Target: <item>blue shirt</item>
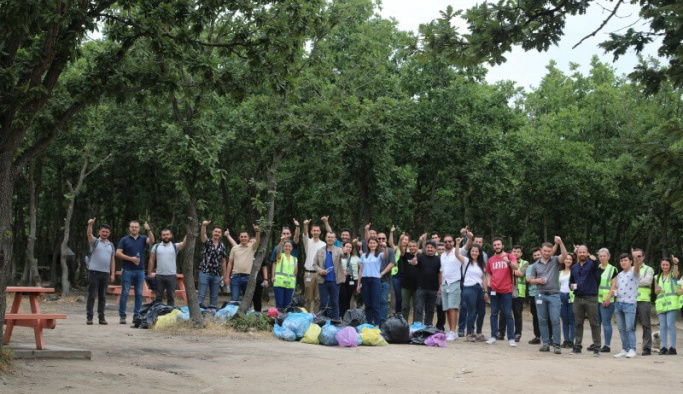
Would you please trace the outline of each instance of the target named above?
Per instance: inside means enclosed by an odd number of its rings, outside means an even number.
[[[597,269],[600,264],[598,261],[594,261],[588,258],[582,267],[579,262],[572,265],[571,268],[570,284],[576,283],[577,287],[574,291],[574,296],[596,296],[598,293],[598,280]]]
[[[531,284],[527,281],[527,287],[529,294],[530,297],[535,297],[536,295],[537,286],[535,284]],[[530,278],[531,272],[531,268],[534,263],[532,263],[527,267],[525,276],[526,275],[525,279]]]
[[[366,255],[365,253],[361,255],[362,273],[362,277],[369,277],[380,278],[380,269],[383,253],[380,253],[377,257],[373,254]]]
[[[336,284],[336,279],[333,260],[332,255],[332,251],[328,249],[326,249],[325,269],[328,273],[325,277],[325,281],[328,282],[335,282]]]
[[[120,241],[117,248],[122,250],[124,255],[131,257],[139,257],[140,261],[138,265],[136,265],[126,260],[122,261],[122,270],[144,270],[145,262],[145,253],[146,243],[148,238],[144,235],[139,235],[136,239],[126,234]]]

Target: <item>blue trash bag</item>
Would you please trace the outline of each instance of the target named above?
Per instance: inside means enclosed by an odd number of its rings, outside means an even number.
[[[426,328],[426,327],[423,323],[419,322],[415,322],[410,326],[409,331],[411,335],[413,332],[422,330]]]
[[[332,346],[337,346],[338,342],[336,338],[336,334],[342,330],[336,326],[331,324],[328,322],[322,329],[319,338],[319,342],[321,345]]]
[[[232,305],[227,305],[227,306],[222,309],[221,309],[215,313],[216,318],[221,318],[225,320],[228,320],[232,318],[237,312],[239,308],[238,306]]]
[[[312,316],[308,314],[304,313],[289,313],[287,317],[283,322],[282,327],[287,329],[293,332],[296,336],[297,340],[303,338],[310,325],[312,321]]]
[[[274,331],[273,332],[276,337],[282,340],[289,341],[287,342],[292,342],[296,340],[297,339],[295,333],[290,330],[276,324],[274,327]]]
[[[190,317],[189,312],[183,312],[179,314],[178,317],[180,320],[184,320],[185,321],[190,320]]]
[[[372,328],[372,329],[376,328],[375,326],[371,324],[366,323],[364,324],[358,325],[356,328],[357,332],[359,333],[365,328]]]

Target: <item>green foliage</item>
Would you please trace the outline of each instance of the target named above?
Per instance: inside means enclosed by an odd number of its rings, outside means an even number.
[[[273,322],[271,318],[266,313],[256,314],[253,313],[245,314],[238,313],[225,323],[227,326],[239,332],[247,332],[252,330],[261,331],[268,331],[272,330]]]

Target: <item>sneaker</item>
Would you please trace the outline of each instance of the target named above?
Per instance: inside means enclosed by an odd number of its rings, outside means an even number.
[[[460,330],[457,332],[458,336],[459,337],[465,337],[465,332],[462,330]]]
[[[528,340],[528,344],[535,345],[537,345],[541,343],[541,342],[540,338],[534,338],[529,341]]]
[[[600,355],[600,351],[599,349],[595,349],[593,352],[593,357],[599,357]]]
[[[587,349],[587,350],[592,351],[596,349],[597,348],[598,348],[600,347],[594,344],[591,344]]]
[[[664,348],[661,348],[658,354],[661,355],[667,355],[668,353],[668,349],[666,347],[662,347]]]
[[[554,348],[554,353],[557,354],[561,354],[561,347],[558,345],[557,344]]]
[[[99,324],[102,325],[107,325],[108,323],[105,318],[100,318],[99,320]]]
[[[568,340],[566,340],[562,343],[561,347],[564,348],[573,348],[573,342]]]
[[[498,334],[496,337],[497,340],[502,340],[506,337],[504,335]]]
[[[630,349],[626,355],[627,358],[632,358],[636,357],[636,353],[635,350],[631,349],[631,351]]]
[[[515,342],[520,342],[521,338],[521,334],[516,334],[514,338]]]
[[[539,352],[549,352],[550,350],[548,345],[544,345],[539,348]]]
[[[670,347],[667,354],[670,355],[677,355],[677,353],[676,348],[671,347],[671,349]]]
[[[611,351],[610,347],[606,345],[604,346],[600,349],[601,354],[602,353],[610,353]]]
[[[568,354],[572,355],[576,355],[581,353],[582,351],[580,347],[573,347],[570,353]]]
[[[622,358],[624,357],[629,353],[625,350],[621,350],[621,351],[613,356],[615,358]]]
[[[515,347],[517,346],[517,342],[513,339],[509,340],[509,346],[511,347]]]
[[[475,342],[476,340],[474,335],[470,334],[468,334],[466,338],[466,341],[469,342]]]
[[[120,317],[120,324],[126,324],[126,317]]]
[[[487,341],[486,337],[482,334],[480,334],[476,336],[476,341],[479,342],[483,342]]]
[[[486,344],[491,345],[496,343],[497,339],[496,337],[490,337],[487,341],[486,339]]]
[[[458,337],[456,333],[452,331],[449,331],[446,336],[447,341],[453,341],[457,339]]]
[[[87,319],[86,324],[89,325],[93,325],[93,319],[91,318],[89,319]]]
[[[642,355],[643,356],[650,356],[651,354],[651,349],[646,349],[648,348],[644,349],[643,348]]]

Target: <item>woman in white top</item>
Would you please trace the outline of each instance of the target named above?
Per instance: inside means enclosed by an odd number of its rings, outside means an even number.
[[[616,320],[622,343],[622,351],[614,355],[615,358],[632,358],[636,356],[636,344],[635,329],[634,325],[635,321],[637,295],[640,277],[639,273],[642,263],[639,259],[636,262],[635,267],[632,267],[633,260],[630,254],[622,253],[619,258],[623,271],[618,274],[617,279],[610,291],[608,298],[616,296],[615,310]]]
[[[561,309],[560,315],[562,323],[563,334],[565,339],[561,346],[564,348],[572,348],[574,337],[575,319],[573,311],[573,293],[570,288],[571,267],[576,260],[576,255],[573,253],[568,253],[564,262],[564,269],[559,273]]]
[[[462,299],[466,306],[467,314],[467,334],[466,339],[468,342],[485,341],[486,339],[482,333],[482,327],[485,314],[485,304],[483,300],[486,295],[487,285],[485,275],[485,267],[484,258],[479,245],[473,244],[465,257],[460,254],[462,238],[457,238],[455,248],[455,256],[462,264],[463,269],[462,292]],[[477,331],[476,338],[474,333],[475,319],[477,324]]]
[[[354,250],[353,241],[345,241],[342,246],[343,255],[342,258],[342,263],[346,276],[345,283],[341,284],[340,289],[339,303],[340,307],[340,317],[343,317],[347,310],[351,308],[351,301],[356,291],[358,279],[358,268],[360,261],[360,259]]]

